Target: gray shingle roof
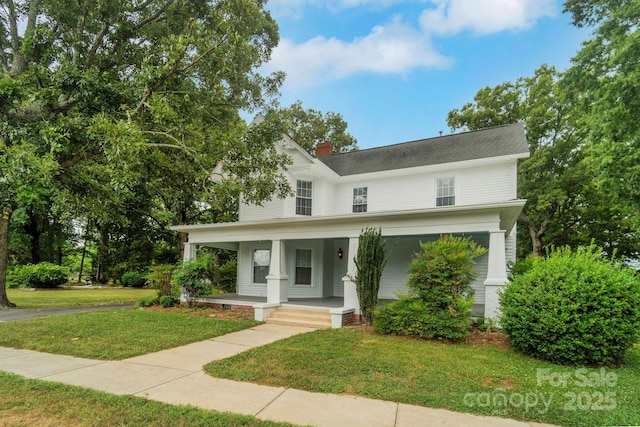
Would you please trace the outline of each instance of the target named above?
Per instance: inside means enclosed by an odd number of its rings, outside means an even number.
[[[518,123],[467,132],[408,142],[392,145],[321,157],[317,158],[341,176],[408,168],[500,156],[528,154],[529,150],[523,126]]]

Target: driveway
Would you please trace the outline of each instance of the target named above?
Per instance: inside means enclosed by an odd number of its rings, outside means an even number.
[[[135,303],[125,303],[121,304],[100,305],[92,306],[79,306],[63,307],[41,308],[26,309],[18,308],[0,309],[0,322],[9,321],[14,321],[56,315],[72,314],[85,312],[122,309],[134,307]]]

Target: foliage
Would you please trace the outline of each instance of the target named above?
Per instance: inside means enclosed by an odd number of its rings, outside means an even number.
[[[473,259],[486,253],[486,249],[479,246],[469,238],[446,235],[435,241],[421,243],[421,251],[415,254],[409,269],[408,287],[411,293],[400,297],[399,301],[393,302],[383,307],[375,318],[374,326],[377,331],[388,334],[397,334],[423,338],[444,338],[457,341],[470,333],[473,298],[473,291],[471,284],[475,277]]]
[[[43,262],[35,265],[31,264],[22,266],[15,266],[8,277],[9,281],[9,287],[14,288],[55,288],[63,284],[67,283],[69,275],[69,270],[65,267],[52,264],[47,262]]]
[[[354,261],[357,269],[356,286],[360,307],[360,311],[367,325],[372,325],[374,318],[374,313],[377,303],[381,277],[387,262],[386,253],[386,243],[382,236],[381,229],[376,229],[367,227],[360,233],[357,255]]]
[[[152,295],[148,296],[145,296],[136,301],[135,308],[142,308],[149,307],[155,305],[159,303],[159,297],[156,295]]]
[[[205,254],[195,259],[185,262],[174,272],[173,280],[180,288],[190,306],[194,306],[198,299],[211,291],[212,262],[212,256]]]
[[[352,151],[357,149],[357,141],[355,137],[345,131],[348,126],[347,122],[343,119],[341,114],[331,112],[323,113],[317,110],[311,109],[304,110],[301,102],[297,101],[288,108],[270,111],[270,115],[274,115],[284,122],[285,126],[285,132],[296,142],[314,156],[316,144],[328,141],[331,142],[334,152],[345,152]]]
[[[226,293],[232,293],[236,291],[237,277],[237,260],[234,258],[228,260],[223,264],[217,267],[216,281],[215,286],[223,292]]]
[[[233,217],[234,196],[249,188],[258,188],[251,201],[258,203],[289,187],[279,172],[289,159],[276,152],[272,142],[282,134],[269,131],[249,131],[239,113],[269,106],[284,78],[281,72],[266,76],[259,72],[278,42],[277,24],[265,8],[265,1],[241,0],[165,2],[156,0],[142,2],[102,1],[93,4],[30,0],[15,0],[0,9],[0,306],[10,305],[4,289],[8,256],[8,225],[15,210],[22,209],[47,228],[59,224],[47,223],[46,212],[72,212],[65,225],[50,236],[63,241],[72,219],[82,220],[97,236],[96,277],[101,281],[119,278],[126,271],[148,268],[152,236],[172,244],[177,259],[178,240],[166,231],[169,224],[181,224],[205,217]],[[118,257],[127,247],[122,235],[135,236],[137,258]],[[222,182],[211,182],[210,175],[217,164],[224,164]],[[40,231],[31,227],[28,234],[35,239]]]
[[[385,334],[400,335],[428,339],[441,338],[453,341],[457,341],[467,336],[470,332],[473,297],[460,296],[451,301],[447,310],[435,310],[431,304],[418,298],[410,298],[404,297],[397,301],[392,302],[386,305],[377,313],[373,325],[377,332]]]
[[[122,275],[121,282],[124,287],[129,287],[140,288],[146,286],[148,282],[146,276],[141,273],[133,271],[131,271]]]
[[[146,276],[149,282],[149,286],[157,290],[158,297],[167,296],[171,296],[178,299],[180,294],[180,289],[173,283],[172,279],[176,266],[169,264],[164,264],[162,265],[157,265],[152,267],[150,273]]]
[[[158,301],[159,303],[162,307],[166,308],[170,307],[175,304],[178,300],[172,296],[168,295],[164,295],[159,297]]]
[[[601,259],[601,249],[593,245],[589,247],[582,247],[573,252],[567,247],[552,250],[546,259],[537,262],[526,272],[516,275],[500,296],[502,315],[500,323],[512,347],[529,355],[556,363],[582,365],[620,363],[627,350],[640,340],[640,281],[637,274],[615,262]]]
[[[562,211],[565,205],[576,195],[578,184],[587,181],[583,175],[592,169],[579,165],[583,153],[577,149],[583,141],[585,132],[580,129],[576,112],[576,101],[563,91],[559,83],[560,75],[553,67],[544,65],[535,71],[534,76],[481,89],[474,97],[474,102],[465,104],[461,109],[455,109],[449,112],[447,122],[452,129],[476,130],[481,128],[521,122],[525,129],[531,156],[518,163],[518,197],[528,199],[518,221],[525,226],[518,238],[519,244],[529,240],[531,244],[528,249],[523,243],[518,246],[525,251],[519,258],[530,252],[540,256],[552,242],[547,237],[550,229],[554,227],[567,234],[568,228],[563,227]]]
[[[589,154],[592,164],[600,173],[598,181],[600,189],[631,204],[637,210],[640,204],[640,102],[637,83],[640,79],[640,55],[639,42],[640,8],[637,1],[605,0],[565,0],[565,10],[573,15],[573,24],[579,27],[592,27],[592,36],[587,40],[572,61],[573,65],[568,71],[564,82],[568,90],[578,93],[581,100],[581,110],[588,130]]]

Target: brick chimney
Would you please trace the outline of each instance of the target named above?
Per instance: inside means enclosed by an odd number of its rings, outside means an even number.
[[[316,157],[328,156],[332,154],[333,152],[333,148],[331,142],[327,141],[326,142],[318,143],[316,147]]]

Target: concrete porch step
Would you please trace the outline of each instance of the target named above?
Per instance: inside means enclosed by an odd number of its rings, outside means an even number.
[[[285,307],[281,306],[274,312],[270,316],[265,319],[265,323],[296,326],[307,326],[317,328],[331,328],[331,315],[328,309],[317,309],[307,308],[309,309]]]

